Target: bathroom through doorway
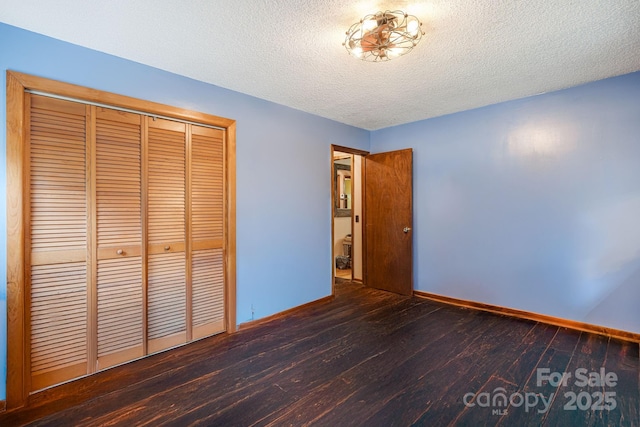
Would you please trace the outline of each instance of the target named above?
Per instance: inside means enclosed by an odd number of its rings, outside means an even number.
[[[332,241],[333,277],[340,280],[363,282],[363,240],[362,235],[363,231],[362,192],[363,187],[362,174],[363,156],[368,153],[343,147],[332,146],[331,154],[332,162],[331,180],[332,196]]]

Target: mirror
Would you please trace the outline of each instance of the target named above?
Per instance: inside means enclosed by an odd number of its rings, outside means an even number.
[[[334,201],[335,199],[334,214],[335,217],[351,217],[352,201],[352,186],[351,163],[351,155],[350,157],[335,159],[334,162],[334,181],[335,185],[334,192]]]

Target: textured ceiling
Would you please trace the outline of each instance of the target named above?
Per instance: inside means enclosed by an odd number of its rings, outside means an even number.
[[[577,85],[586,82],[640,70],[640,0],[472,0],[390,1],[298,0],[49,0],[0,0],[0,21],[67,41],[363,128],[373,130]],[[402,9],[422,19],[426,34],[411,54],[384,63],[367,63],[349,56],[341,44],[347,28],[366,14],[388,9]]]

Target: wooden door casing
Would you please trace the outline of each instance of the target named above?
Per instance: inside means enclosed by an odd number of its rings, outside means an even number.
[[[395,151],[365,156],[365,189],[364,193],[365,245],[365,285],[405,295],[411,295],[413,291],[412,260],[412,149]]]

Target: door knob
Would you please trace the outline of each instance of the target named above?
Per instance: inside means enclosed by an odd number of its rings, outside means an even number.
[[[405,234],[409,232],[411,229],[410,227],[405,227],[404,226],[403,231]]]

